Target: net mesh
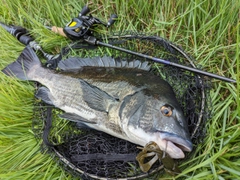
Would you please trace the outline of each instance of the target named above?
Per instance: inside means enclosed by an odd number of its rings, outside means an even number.
[[[42,102],[36,99],[34,107],[33,130],[38,139],[43,139],[45,143],[42,145],[58,158],[65,168],[73,174],[79,176],[83,179],[119,179],[123,178],[134,179],[143,177],[156,176],[160,173],[163,168],[160,161],[154,164],[148,173],[142,173],[136,160],[137,155],[140,151],[136,145],[126,141],[95,130],[78,127],[72,122],[62,119],[58,116],[62,111],[53,107],[48,106]],[[195,147],[202,141],[205,134],[205,124],[210,115],[210,100],[209,95],[210,85],[210,81],[196,74],[182,70],[178,68],[162,64],[152,63],[151,71],[168,82],[172,87],[187,119],[190,133],[192,141]],[[108,37],[108,43],[131,50],[167,60],[187,66],[194,67],[194,59],[185,53],[181,48],[162,38],[154,36],[147,36],[143,34],[124,32],[126,33],[116,33]],[[146,60],[139,57],[107,48],[87,49],[79,49],[81,57],[108,54],[114,54],[114,57],[120,57],[133,59]],[[36,89],[41,85],[37,84]],[[191,156],[188,153],[186,157]]]

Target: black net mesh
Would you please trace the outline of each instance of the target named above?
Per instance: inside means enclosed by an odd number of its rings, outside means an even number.
[[[121,139],[116,138],[101,132],[80,127],[73,123],[59,118],[61,111],[53,107],[50,107],[36,99],[35,104],[33,123],[33,129],[36,136],[40,139],[44,140],[45,145],[51,153],[55,154],[64,165],[64,167],[72,173],[85,179],[89,179],[93,178],[98,179],[102,178],[109,179],[123,178],[134,179],[144,177],[148,177],[163,169],[160,162],[155,163],[148,173],[143,173],[140,169],[136,160],[136,156],[140,151],[136,145]],[[210,100],[209,95],[210,84],[209,80],[191,72],[184,71],[178,68],[167,65],[153,63],[151,71],[165,80],[173,87],[174,91],[188,121],[189,129],[193,143],[195,147],[202,141],[205,134],[205,124],[210,115]],[[193,59],[180,48],[172,43],[160,37],[131,33],[118,33],[108,37],[108,42],[115,45],[141,53],[153,56],[191,67],[195,67]],[[88,56],[93,56],[107,54],[112,54],[116,57],[133,58],[135,59],[146,60],[142,58],[115,50],[104,48],[90,49],[81,49],[79,56],[83,57]]]

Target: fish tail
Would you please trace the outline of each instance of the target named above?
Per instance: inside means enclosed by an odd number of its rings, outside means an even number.
[[[2,70],[3,73],[9,76],[14,76],[22,80],[31,80],[28,76],[29,72],[31,72],[33,68],[34,69],[38,68],[36,67],[41,67],[41,63],[39,59],[36,54],[30,46],[27,46],[20,55],[16,61],[10,64]],[[34,65],[34,68],[33,67]]]

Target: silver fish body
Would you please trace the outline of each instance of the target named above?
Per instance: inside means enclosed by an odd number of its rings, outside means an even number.
[[[184,151],[192,151],[192,145],[188,130],[187,123],[179,104],[171,87],[167,82],[149,72],[149,65],[136,60],[130,62],[122,60],[117,60],[109,57],[83,58],[72,58],[59,62],[59,68],[62,71],[53,71],[42,67],[40,61],[33,50],[27,47],[17,60],[1,71],[10,76],[15,76],[23,80],[37,81],[43,85],[35,95],[47,103],[65,111],[62,117],[80,124],[84,124],[90,127],[129,141],[139,145],[144,146],[151,141],[156,142],[161,149],[166,152],[173,158],[184,158]]]

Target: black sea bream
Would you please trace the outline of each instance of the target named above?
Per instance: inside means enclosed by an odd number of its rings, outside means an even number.
[[[62,117],[75,122],[107,133],[139,145],[144,146],[150,141],[154,141],[162,150],[167,152],[171,157],[177,159],[185,156],[183,151],[192,151],[192,145],[188,130],[187,123],[179,104],[171,87],[167,82],[149,72],[150,67],[146,62],[142,62],[138,60],[127,61],[120,58],[116,59],[109,57],[81,58],[70,58],[59,63],[58,68],[61,70],[55,71],[44,68],[35,53],[30,47],[26,47],[17,60],[1,71],[7,75],[14,76],[22,80],[26,80],[37,81],[43,85],[36,94],[36,97],[41,99],[45,102],[65,111]]]

